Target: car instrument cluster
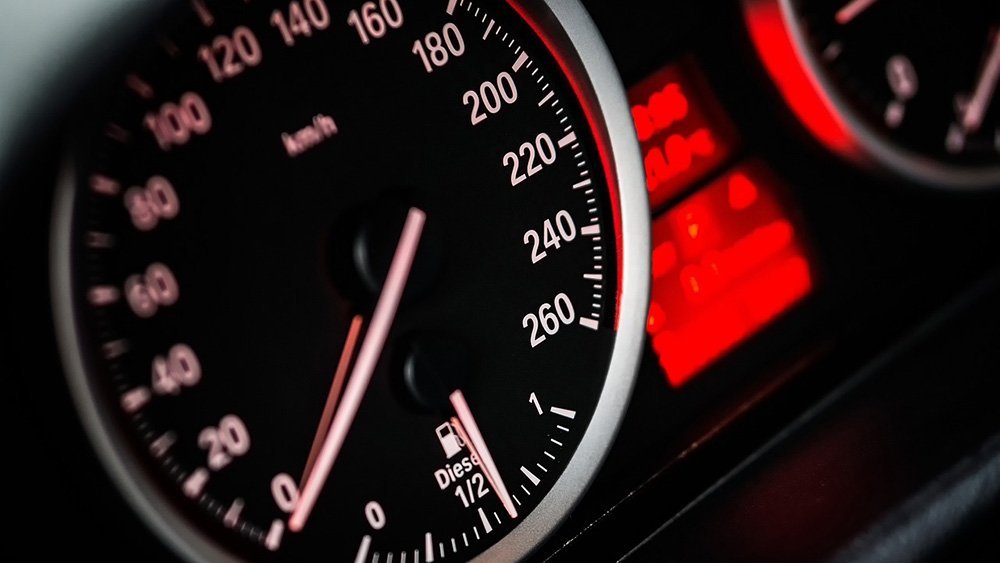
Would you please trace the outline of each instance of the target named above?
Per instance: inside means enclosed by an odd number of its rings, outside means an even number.
[[[723,3],[589,0],[180,0],[128,6],[89,0],[103,27],[65,36],[24,33],[20,49],[54,61],[37,72],[30,109],[0,107],[8,145],[0,145],[0,232],[14,242],[1,292],[14,384],[10,409],[32,433],[23,435],[21,477],[39,484],[25,521],[49,523],[52,505],[77,524],[61,532],[86,552],[102,551],[109,560],[433,562],[475,560],[807,560],[834,557],[892,523],[897,510],[1000,429],[1000,418],[986,406],[995,349],[961,374],[942,375],[956,356],[973,355],[973,339],[942,345],[965,310],[992,311],[1000,278],[1000,4],[976,0],[918,3],[895,0],[748,0]],[[796,464],[778,455],[802,429],[836,428],[837,405],[898,362],[940,345],[950,351],[915,362],[911,382],[879,396],[914,417],[837,434],[855,453]],[[842,486],[815,468],[851,476],[852,460],[879,468]],[[902,447],[917,427],[950,430],[924,433],[918,455]],[[63,437],[63,447],[51,449],[33,435]],[[813,481],[832,487],[789,493]]]

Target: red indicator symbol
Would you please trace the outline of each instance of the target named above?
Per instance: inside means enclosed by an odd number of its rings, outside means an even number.
[[[759,331],[811,291],[813,279],[808,259],[794,226],[776,194],[772,177],[758,164],[740,166],[684,201],[657,219],[653,226],[653,292],[647,328],[657,355],[671,385],[680,386],[722,355]]]
[[[655,209],[678,195],[689,186],[704,178],[728,159],[735,144],[735,130],[726,118],[704,79],[691,59],[683,59],[678,63],[667,67],[630,89],[629,94],[633,118],[644,156],[647,182],[651,206]]]

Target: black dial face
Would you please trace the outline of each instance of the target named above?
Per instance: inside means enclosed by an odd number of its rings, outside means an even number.
[[[81,135],[68,264],[80,356],[99,408],[111,421],[122,456],[137,460],[167,506],[212,543],[242,557],[412,562],[471,558],[499,542],[546,498],[595,420],[616,339],[619,268],[617,199],[575,81],[515,6],[488,0],[342,2],[299,0],[288,2],[200,2],[152,35],[97,111],[101,122]]]
[[[818,64],[854,114],[892,144],[939,162],[968,169],[996,168],[1000,161],[1000,105],[997,101],[997,81],[1000,76],[1000,4],[993,0],[938,1],[918,2],[903,0],[794,0],[795,15]]]

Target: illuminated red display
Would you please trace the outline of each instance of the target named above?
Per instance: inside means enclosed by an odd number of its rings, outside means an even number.
[[[761,165],[751,164],[737,167],[656,219],[653,226],[653,284],[651,308],[647,326],[655,350],[671,385],[680,386],[717,358],[757,332],[812,290],[813,279],[809,263],[792,221],[775,194],[774,181]]]
[[[685,59],[678,63],[667,67],[631,89],[629,93],[633,119],[643,152],[650,202],[655,209],[681,193],[685,188],[702,179],[730,156],[735,143],[734,130],[723,114],[703,78],[690,59]]]

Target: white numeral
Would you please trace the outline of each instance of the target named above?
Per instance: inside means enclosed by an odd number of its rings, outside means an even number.
[[[505,168],[511,167],[510,177],[512,186],[516,186],[542,170],[544,166],[554,164],[557,154],[555,146],[548,134],[540,133],[533,142],[523,142],[516,153],[512,151],[505,154],[502,161]],[[524,173],[520,171],[521,158],[526,158]]]
[[[361,6],[361,10],[352,10],[348,17],[348,24],[356,29],[362,44],[367,45],[374,39],[382,38],[389,29],[398,29],[404,24],[404,16],[397,0],[381,0],[377,3],[373,1],[366,2]]]
[[[208,452],[207,464],[211,470],[217,471],[225,467],[235,458],[246,454],[250,447],[250,438],[247,428],[241,419],[234,415],[227,415],[221,419],[218,427],[205,427],[198,436],[198,446]]]
[[[561,210],[556,215],[555,220],[544,220],[541,236],[536,230],[529,230],[524,234],[523,243],[532,247],[531,258],[533,264],[539,262],[547,256],[547,251],[542,249],[542,245],[546,248],[560,249],[562,242],[570,242],[576,238],[577,230],[571,215],[566,210]]]
[[[419,57],[427,73],[431,73],[436,68],[440,68],[446,65],[452,57],[460,57],[465,51],[464,39],[458,27],[453,23],[446,23],[441,32],[430,32],[421,40],[415,41],[411,52]]]
[[[147,269],[144,275],[135,274],[126,279],[124,287],[126,298],[133,312],[141,318],[149,318],[156,314],[160,306],[169,306],[175,304],[179,297],[179,287],[175,277],[169,268],[161,263],[153,263]]]
[[[200,381],[202,374],[200,362],[193,350],[187,344],[177,344],[170,349],[166,357],[157,355],[152,361],[152,388],[158,395],[174,395],[179,394],[183,387],[193,387]]]
[[[555,298],[553,304],[545,303],[539,307],[537,314],[531,313],[525,316],[522,321],[522,327],[531,331],[529,340],[531,347],[535,347],[545,341],[547,337],[556,335],[562,326],[571,324],[576,317],[574,308],[568,296],[564,293],[560,293]],[[544,334],[539,333],[540,327]]]
[[[324,0],[303,0],[305,2],[293,1],[289,4],[287,17],[281,10],[274,10],[271,15],[271,25],[278,28],[286,45],[294,47],[295,37],[300,36],[311,37],[314,30],[319,31],[327,29],[330,23],[329,12]]]
[[[272,495],[279,509],[286,513],[292,513],[297,505],[299,497],[299,492],[298,487],[294,479],[286,473],[281,473],[273,478],[271,485]]]
[[[174,219],[179,212],[179,199],[171,183],[166,179],[160,176],[154,176],[148,180],[145,187],[131,187],[124,195],[124,203],[130,215],[133,225],[141,231],[149,231],[155,228],[161,219]]]
[[[507,72],[501,72],[497,77],[495,83],[491,81],[483,82],[478,91],[472,90],[466,91],[463,97],[463,105],[467,106],[471,105],[471,122],[473,126],[477,125],[487,119],[489,115],[496,115],[501,109],[504,103],[510,105],[517,101],[518,92],[512,76]],[[481,111],[484,107],[486,112]]]
[[[246,67],[255,67],[261,62],[262,54],[258,40],[250,29],[244,26],[239,26],[234,31],[231,37],[224,35],[217,36],[212,42],[211,46],[202,46],[198,52],[198,56],[207,66],[214,81],[219,82],[232,78],[242,73]]]
[[[366,518],[369,524],[373,529],[378,530],[382,529],[386,523],[386,516],[384,510],[378,502],[374,501],[369,501],[365,507],[365,512]]]
[[[471,505],[476,503],[477,499],[485,497],[490,492],[489,488],[485,484],[485,479],[481,473],[475,473],[468,479],[457,485],[454,491],[454,496],[458,497],[465,508],[469,508]]]
[[[181,146],[187,143],[193,135],[204,135],[211,130],[212,121],[210,113],[204,101],[197,93],[189,92],[182,95],[178,103],[167,102],[156,112],[147,113],[144,119],[144,126],[151,131],[161,149],[168,150],[175,146]]]

